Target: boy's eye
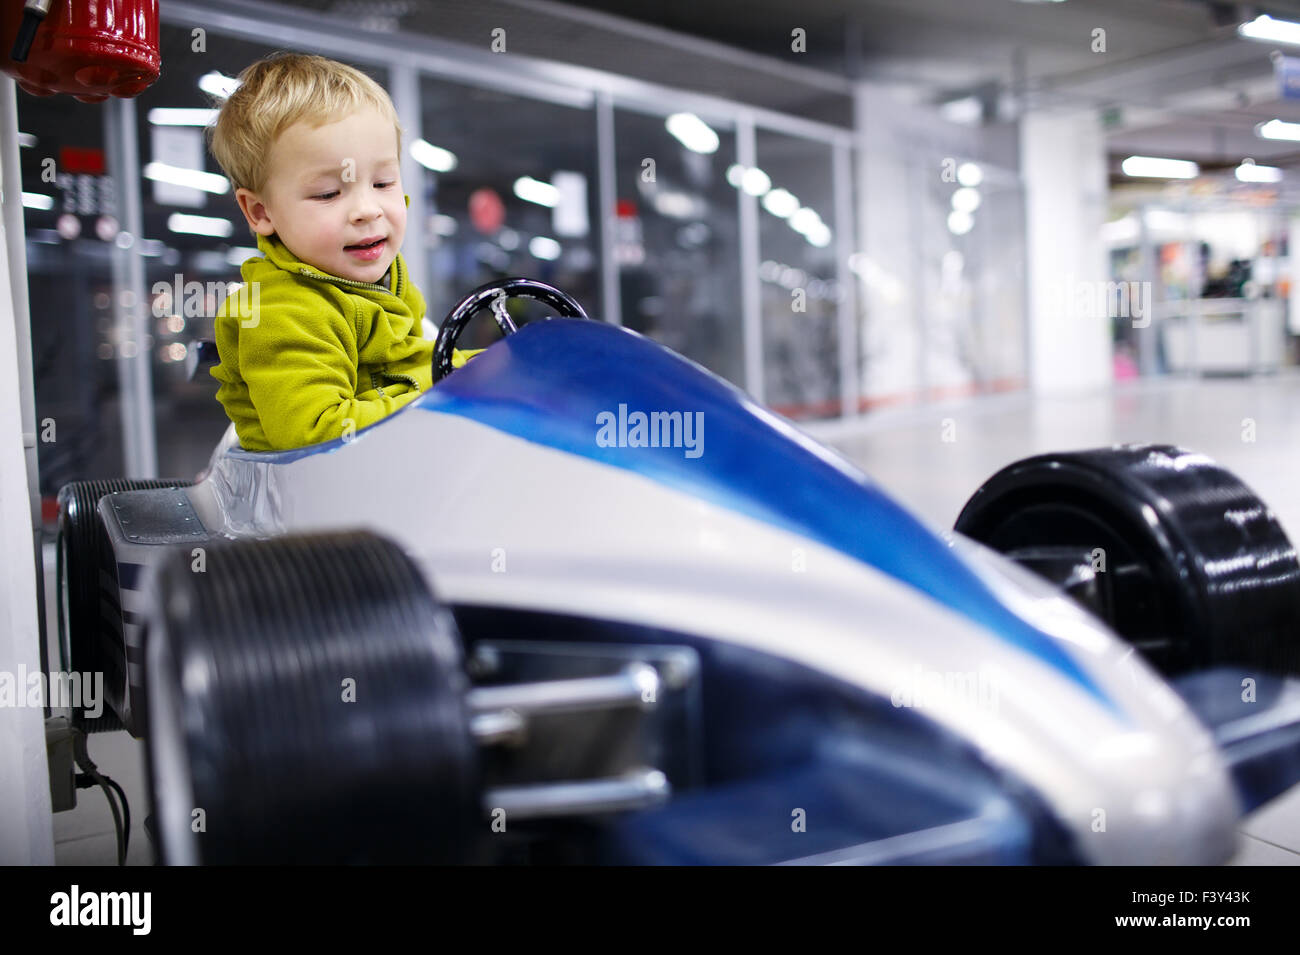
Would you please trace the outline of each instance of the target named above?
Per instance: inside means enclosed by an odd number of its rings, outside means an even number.
[[[311,196],[312,199],[317,199],[326,200],[338,195],[338,190],[328,192]]]
[[[394,185],[396,181],[386,181],[382,182],[376,183],[376,188],[385,188]]]

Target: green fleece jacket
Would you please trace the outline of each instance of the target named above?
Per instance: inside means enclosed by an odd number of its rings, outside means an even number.
[[[216,395],[235,425],[241,447],[253,451],[282,450],[328,441],[365,428],[397,410],[432,386],[431,367],[433,344],[421,335],[426,301],[410,281],[402,254],[398,253],[383,285],[352,281],[320,271],[296,259],[278,237],[257,236],[261,256],[248,259],[241,268],[244,287],[228,296],[214,320],[220,363],[210,371],[221,384]],[[458,366],[472,353],[456,353]]]

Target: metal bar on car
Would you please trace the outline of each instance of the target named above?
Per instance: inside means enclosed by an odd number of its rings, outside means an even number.
[[[654,667],[636,662],[613,675],[473,688],[467,692],[468,707],[475,718],[481,715],[509,710],[523,717],[534,713],[589,709],[633,704],[650,705],[656,701],[661,681]]]
[[[665,775],[657,769],[642,769],[621,777],[570,782],[548,783],[490,789],[484,794],[483,807],[488,815],[503,809],[508,819],[524,819],[623,811],[645,808],[662,803],[671,795],[671,787]]]

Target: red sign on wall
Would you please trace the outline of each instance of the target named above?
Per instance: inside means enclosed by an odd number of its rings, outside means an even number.
[[[103,175],[105,171],[105,158],[103,149],[76,147],[61,147],[59,155],[59,165],[63,171],[76,174]]]

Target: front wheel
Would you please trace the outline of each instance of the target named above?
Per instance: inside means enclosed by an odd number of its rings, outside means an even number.
[[[1043,555],[1071,554],[1094,571],[1103,594],[1093,605],[1120,635],[1136,646],[1156,668],[1169,676],[1226,662],[1258,666],[1282,673],[1300,673],[1300,564],[1294,547],[1269,508],[1240,479],[1202,455],[1171,446],[1137,445],[1037,456],[1014,463],[995,474],[970,498],[958,518],[954,529],[1036,570],[1044,567]]]
[[[292,863],[443,863],[472,861],[482,813],[476,750],[469,729],[459,637],[451,614],[436,603],[417,567],[395,543],[360,531],[210,546],[204,572],[193,572],[188,555],[179,552],[161,562],[149,590],[145,645],[148,722],[146,734],[150,784],[163,862],[169,864]]]

